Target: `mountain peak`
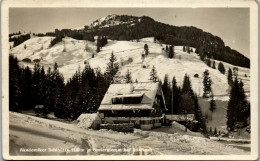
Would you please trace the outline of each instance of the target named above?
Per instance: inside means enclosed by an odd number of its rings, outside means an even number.
[[[100,18],[94,21],[90,26],[92,28],[101,28],[113,26],[124,24],[134,25],[134,24],[143,20],[154,20],[151,18],[146,16],[138,17],[135,16],[123,15],[112,14],[105,17]]]

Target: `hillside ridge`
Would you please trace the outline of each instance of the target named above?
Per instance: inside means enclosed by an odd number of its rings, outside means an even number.
[[[153,41],[158,41],[162,43],[177,46],[185,46],[187,45],[196,48],[198,48],[198,52],[204,57],[208,57],[233,64],[234,65],[250,68],[250,60],[239,52],[225,45],[224,41],[219,37],[196,27],[192,26],[175,26],[159,22],[147,16],[135,17],[137,16],[120,15],[113,15],[109,15],[106,17],[101,18],[95,21],[88,27],[83,30],[90,32],[93,35],[102,35],[107,37],[112,40],[129,40],[127,41],[149,37],[155,37]]]

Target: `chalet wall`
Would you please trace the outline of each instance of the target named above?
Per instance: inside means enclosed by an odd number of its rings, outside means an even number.
[[[133,124],[135,128],[140,128],[144,130],[150,130],[154,128],[161,127],[162,123],[161,122],[161,118],[159,117],[137,117],[133,118],[127,117],[105,117],[104,120],[105,123],[108,124],[116,124],[114,125],[120,124],[124,124],[129,123]]]

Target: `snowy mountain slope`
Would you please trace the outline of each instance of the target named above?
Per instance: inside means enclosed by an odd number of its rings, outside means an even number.
[[[166,155],[185,154],[194,154],[198,155],[207,154],[224,154],[228,155],[235,154],[249,154],[249,152],[239,149],[202,137],[193,135],[191,131],[184,134],[183,128],[179,127],[180,125],[171,128],[174,132],[168,132],[148,131],[137,130],[133,133],[125,133],[103,130],[89,130],[78,128],[75,124],[71,124],[44,119],[17,113],[9,112],[10,122],[10,131],[9,135],[10,139],[10,155],[88,155],[98,155],[102,154],[107,155],[120,155],[124,154],[133,155],[158,155],[162,154]],[[46,152],[28,152],[24,153],[21,149],[30,149],[46,149]],[[182,134],[178,133],[182,131]]]
[[[63,66],[67,64],[71,64],[84,59],[85,59],[92,55],[85,50],[86,46],[86,41],[81,41],[72,39],[67,37],[63,39],[63,41],[57,44],[50,48],[49,47],[50,41],[55,38],[53,37],[37,37],[30,39],[27,41],[12,49],[11,49],[10,53],[17,57],[19,59],[29,58],[32,60],[36,59],[40,59],[42,64],[52,64],[56,62],[57,62],[59,66]],[[24,49],[24,45],[26,45],[26,49]],[[88,46],[91,46],[90,42]]]
[[[56,61],[62,72],[64,72],[65,80],[71,77],[82,63],[86,60],[90,58],[95,47],[95,44],[91,42],[81,41],[66,37],[62,41],[50,48],[49,46],[50,42],[55,37],[36,37],[28,40],[16,47],[10,50],[10,54],[12,54],[20,60],[27,58],[31,59],[32,62],[35,59],[39,59],[41,60],[40,64],[45,66],[46,71],[48,67],[52,67]],[[22,65],[32,67],[35,64],[31,63],[21,62]],[[66,72],[66,67],[71,65],[72,63],[75,68]],[[88,51],[85,50],[87,45],[89,49]],[[23,48],[26,44],[26,49]],[[64,70],[62,70],[63,68],[64,66]]]
[[[21,60],[25,58],[29,58],[32,60],[37,59],[41,60],[40,64],[47,67],[57,62],[59,66],[59,70],[64,74],[65,81],[75,73],[78,68],[83,69],[84,67],[84,61],[89,61],[92,68],[100,68],[103,73],[105,71],[111,52],[113,51],[120,65],[120,72],[122,77],[128,69],[131,72],[133,81],[137,80],[140,82],[148,82],[150,78],[149,74],[153,66],[156,68],[159,79],[163,80],[165,74],[168,74],[170,82],[175,75],[179,87],[181,86],[185,73],[189,74],[191,81],[193,90],[201,97],[203,93],[203,73],[206,69],[209,70],[210,76],[213,82],[212,87],[216,99],[228,100],[229,88],[227,81],[227,71],[229,67],[232,69],[236,66],[223,62],[226,70],[226,75],[221,74],[218,70],[209,67],[199,59],[198,55],[194,53],[189,54],[182,51],[182,46],[174,46],[175,56],[173,59],[169,59],[166,52],[161,48],[165,48],[165,44],[154,43],[152,38],[141,39],[140,42],[122,41],[113,41],[109,40],[107,45],[104,46],[99,53],[95,54],[94,58],[91,57],[96,48],[95,43],[72,39],[68,37],[64,38],[61,42],[50,48],[49,49],[49,44],[52,38],[53,37],[36,37],[26,41],[18,46],[10,50],[10,53],[17,57]],[[241,67],[238,67],[238,77],[243,80],[246,93],[249,95],[250,91],[250,69]],[[141,56],[144,52],[143,47],[146,42],[149,48],[149,54],[143,61]],[[20,64],[33,66],[33,63],[28,63],[22,62]],[[196,73],[200,76],[197,78],[193,77]],[[219,61],[216,61],[216,68],[218,65]],[[89,50],[85,50],[86,46],[88,46]],[[27,48],[23,49],[26,43]],[[132,62],[128,61],[130,59],[134,60]]]
[[[174,46],[175,56],[173,59],[169,59],[166,52],[162,48],[166,48],[165,44],[154,43],[152,38],[148,38],[140,39],[140,42],[124,41],[114,41],[108,40],[108,43],[103,47],[100,52],[96,54],[95,51],[96,47],[96,43],[77,40],[67,37],[65,38],[59,43],[50,48],[49,47],[50,42],[53,37],[36,37],[28,40],[16,47],[11,49],[10,53],[16,56],[21,60],[25,58],[36,59],[41,59],[40,64],[44,66],[46,71],[48,67],[53,67],[54,62],[57,62],[59,66],[59,71],[63,74],[65,81],[72,77],[79,68],[83,70],[85,61],[89,62],[92,68],[100,68],[102,72],[105,72],[112,50],[115,55],[119,64],[120,64],[119,75],[124,76],[128,69],[131,73],[133,81],[144,82],[150,81],[150,72],[154,64],[158,75],[161,80],[163,80],[166,73],[169,77],[169,81],[171,81],[174,75],[179,86],[182,86],[183,79],[186,72],[190,77],[193,90],[201,97],[203,93],[203,72],[208,69],[213,82],[212,87],[216,101],[217,110],[212,115],[209,109],[209,99],[199,98],[200,105],[204,115],[208,115],[214,119],[207,121],[208,127],[216,128],[222,131],[226,128],[226,116],[227,102],[229,99],[229,86],[227,80],[227,74],[228,68],[232,69],[236,66],[223,62],[226,70],[226,75],[222,74],[216,69],[211,68],[201,61],[198,55],[194,53],[189,54],[182,51],[183,47],[181,46]],[[243,80],[245,90],[250,102],[250,69],[241,67],[238,67],[238,78]],[[149,54],[143,61],[141,56],[144,52],[144,43],[148,44],[149,50]],[[33,68],[34,63],[19,62],[21,65]],[[193,77],[196,73],[200,76],[197,78]],[[216,60],[216,68],[220,62]],[[92,58],[92,53],[95,53],[95,58]],[[26,43],[26,49],[23,48]],[[86,47],[89,49],[86,51]]]
[[[51,39],[55,38],[53,37],[35,37],[37,38],[32,38],[15,47],[10,50],[10,54],[12,54],[17,57],[17,58],[21,60],[25,58],[34,57],[35,53],[42,52],[43,52],[43,50],[47,49],[50,43]],[[26,49],[24,48],[26,45]]]
[[[182,52],[182,46],[176,46],[174,50],[176,54],[174,59],[169,59],[166,54],[162,49],[165,45],[161,46],[160,44],[154,43],[145,39],[145,42],[139,42],[117,41],[110,41],[102,50],[95,58],[89,60],[91,66],[95,67],[99,66],[103,72],[105,70],[110,54],[113,51],[118,61],[125,61],[132,57],[133,62],[126,65],[121,66],[120,71],[123,76],[129,68],[134,82],[136,79],[140,82],[148,82],[150,77],[149,74],[154,64],[158,75],[161,80],[163,80],[165,74],[168,74],[171,82],[173,76],[175,76],[177,81],[178,85],[182,85],[183,78],[186,72],[190,76],[192,84],[193,89],[198,95],[202,96],[203,92],[203,73],[207,68],[213,81],[212,88],[216,97],[222,97],[228,95],[228,89],[227,76],[222,74],[216,69],[211,68],[201,61],[198,55],[194,53],[189,54],[185,52]],[[244,80],[246,91],[249,91],[249,79],[244,77],[244,73],[250,76],[250,70],[246,68],[242,68],[238,67],[239,69],[238,73],[240,78]],[[143,53],[143,47],[146,42],[149,48],[149,54],[144,60],[144,62],[142,62],[141,54]],[[225,63],[223,63],[227,71],[228,67],[232,68],[235,66]],[[194,78],[194,74],[199,74],[199,78]],[[216,61],[216,66],[218,65],[218,61]],[[146,67],[142,68],[144,64]]]

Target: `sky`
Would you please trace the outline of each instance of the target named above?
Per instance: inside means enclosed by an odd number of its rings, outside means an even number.
[[[250,59],[250,13],[249,8],[10,8],[9,17],[9,32],[11,33],[20,31],[25,32],[39,33],[52,32],[56,29],[70,29],[79,28],[90,24],[97,19],[112,14],[142,16],[148,16],[157,21],[176,26],[193,26],[220,37],[226,45],[238,51]]]

